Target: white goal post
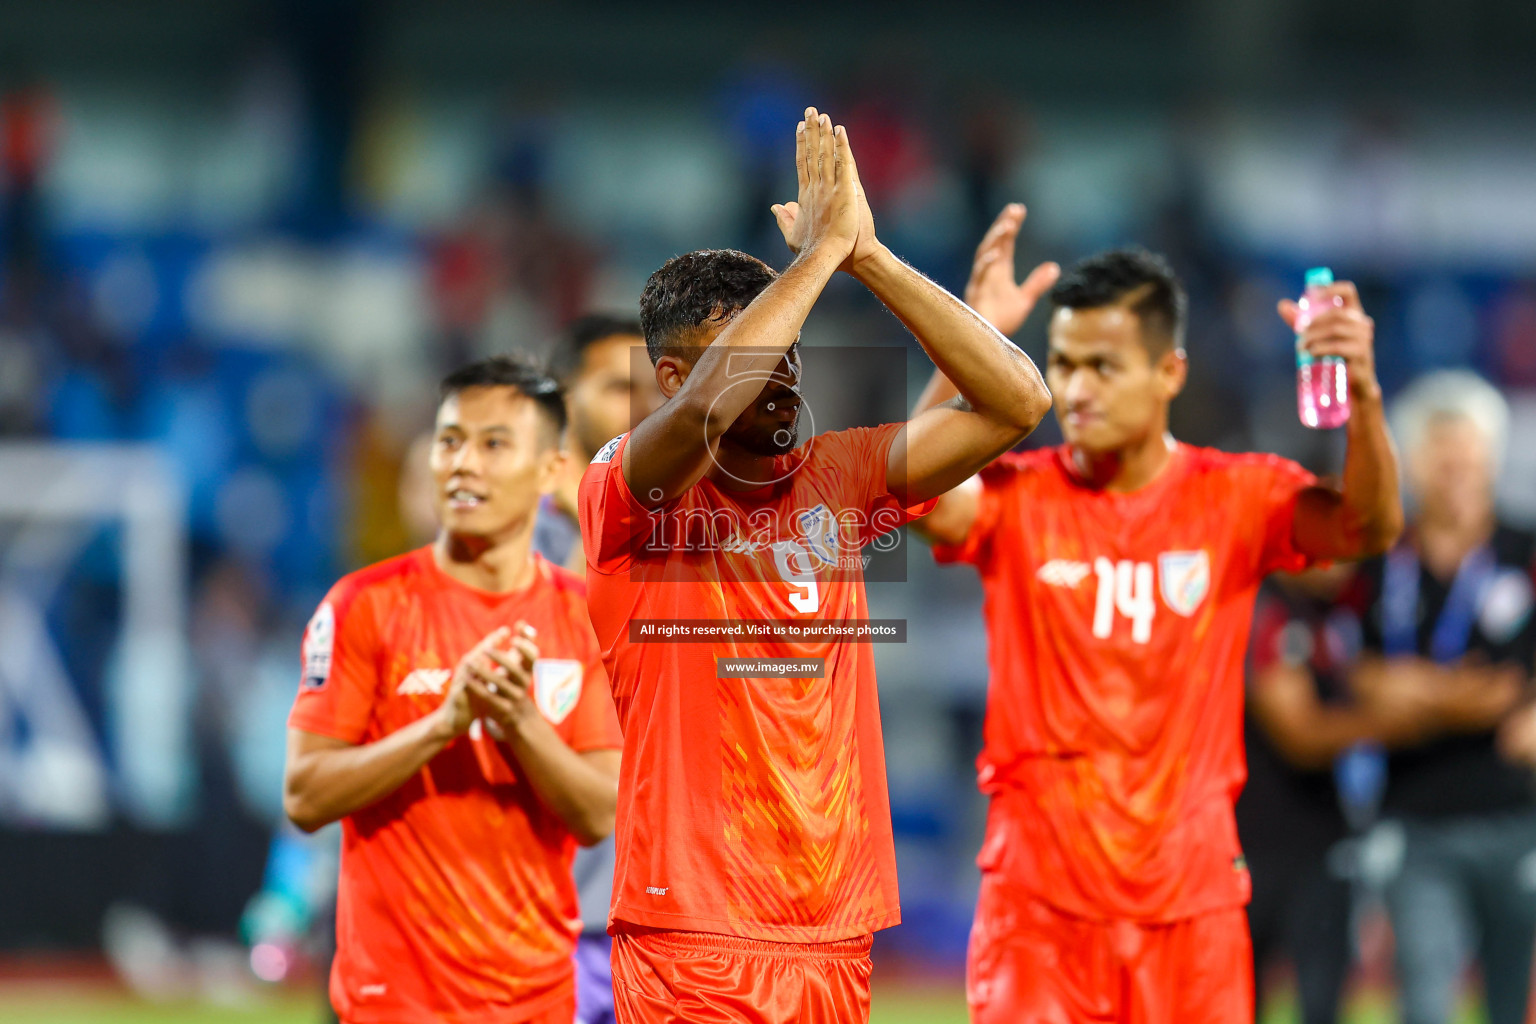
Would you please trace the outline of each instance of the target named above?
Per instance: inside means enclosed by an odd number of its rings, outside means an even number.
[[[141,826],[164,827],[176,825],[189,809],[194,785],[190,740],[192,694],[188,637],[187,493],[176,466],[153,445],[23,441],[0,443],[0,819],[21,826],[91,829],[107,825],[114,805]],[[104,524],[120,525],[121,619],[103,680],[105,749],[98,743],[61,654],[72,638],[51,635],[44,614],[82,551]]]

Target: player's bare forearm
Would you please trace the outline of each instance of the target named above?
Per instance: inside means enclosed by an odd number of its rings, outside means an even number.
[[[1002,210],[978,245],[964,296],[965,304],[1005,336],[1011,336],[1019,330],[1039,301],[1059,279],[1060,267],[1053,262],[1043,263],[1033,269],[1022,283],[1015,280],[1015,245],[1027,211],[1021,203],[1011,203]],[[960,392],[942,370],[935,370],[912,412],[912,418],[955,398]]]
[[[593,845],[612,834],[615,823],[620,755],[620,750],[606,749],[578,752],[569,747],[542,715],[529,715],[519,721],[507,734],[507,740],[535,792],[543,803],[557,815],[581,845]]]
[[[1390,548],[1402,531],[1404,521],[1399,492],[1397,459],[1388,430],[1374,362],[1374,322],[1363,310],[1356,287],[1350,281],[1340,281],[1323,289],[1319,313],[1302,326],[1297,344],[1315,359],[1334,358],[1342,360],[1347,370],[1352,411],[1347,430],[1348,445],[1342,491],[1316,487],[1300,494],[1293,524],[1293,540],[1297,549],[1319,560],[1352,560],[1380,553]],[[1300,310],[1296,302],[1285,300],[1279,304],[1280,315],[1293,330],[1299,323]]]
[[[761,388],[739,386],[742,380],[768,380],[798,337],[807,315],[840,263],[847,257],[846,248],[832,244],[804,250],[794,262],[727,325],[708,347],[700,353],[679,390],[657,410],[636,426],[623,453],[622,470],[632,493],[647,506],[661,505],[684,492],[705,474],[721,435],[757,397]]]
[[[303,831],[311,832],[388,796],[405,783],[449,743],[454,736],[440,715],[433,713],[373,743],[359,745],[297,729],[289,729],[284,784],[284,810],[289,819]]]
[[[922,413],[954,399],[959,395],[958,389],[941,370],[935,370],[913,408],[910,418],[915,418]]]
[[[909,530],[928,543],[955,546],[964,542],[974,524],[979,506],[980,481],[974,476],[941,495],[931,513],[910,523]],[[918,399],[909,417],[909,422],[916,420],[925,413],[959,397],[959,391],[943,372],[936,369]]]
[[[907,326],[943,373],[979,416],[987,417],[1017,434],[1015,441],[1030,433],[1050,409],[1051,397],[1034,362],[973,309],[883,248],[857,266],[856,277]]]
[[[974,476],[941,496],[929,515],[910,521],[909,530],[928,543],[955,546],[964,543],[976,521],[979,508],[981,482],[979,478]]]
[[[1322,487],[1311,488],[1299,494],[1293,526],[1293,539],[1297,548],[1316,560],[1352,560],[1369,557],[1389,549],[1403,530],[1403,513],[1400,496],[1397,461],[1378,390],[1374,397],[1355,398],[1348,427],[1347,451],[1341,491]]]
[[[1030,433],[1050,408],[1051,398],[1037,369],[1027,355],[960,300],[883,249],[858,265],[857,277],[906,325],[958,392],[958,398],[923,412],[910,421],[904,442],[893,446],[889,475],[890,489],[912,503],[947,492]]]
[[[975,521],[978,504],[976,492],[979,488],[979,481],[975,481],[976,486],[967,488],[968,480],[943,494],[929,514],[910,523],[909,530],[930,544],[957,545],[963,543]],[[909,417],[909,422],[944,403],[952,401],[959,396],[958,390],[942,371],[936,369],[918,399]]]
[[[1371,394],[1355,396],[1349,425],[1342,497],[1347,531],[1357,545],[1354,558],[1383,553],[1394,544],[1403,530],[1404,522],[1396,454],[1387,426],[1380,390],[1372,380]]]

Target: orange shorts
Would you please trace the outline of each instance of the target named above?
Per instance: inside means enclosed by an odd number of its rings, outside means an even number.
[[[518,1024],[571,1024],[575,1018],[577,1007],[574,991],[568,998],[560,1001],[553,1006],[530,1017],[518,1020]],[[342,1024],[352,1024],[346,1017],[338,1017]]]
[[[742,1024],[823,1024],[868,1021],[870,1001],[870,936],[825,943],[799,944],[761,941],[707,933],[626,928],[614,935],[612,959],[615,1015],[618,1024],[677,1024],[699,1022]]]
[[[1251,946],[1244,908],[1226,908],[1171,923],[1101,922],[1066,915],[1027,891],[985,873],[968,954],[967,995],[973,1024],[1225,1024],[1252,1019],[1254,1005]]]

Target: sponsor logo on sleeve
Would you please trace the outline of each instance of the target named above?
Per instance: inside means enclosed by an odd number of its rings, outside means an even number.
[[[1193,615],[1207,595],[1210,587],[1210,569],[1208,554],[1203,550],[1188,552],[1166,552],[1158,555],[1159,581],[1161,593],[1165,603],[1173,612],[1185,617]]]
[[[534,665],[534,695],[536,704],[542,714],[553,724],[558,725],[575,709],[582,691],[583,679],[583,666],[580,661],[564,659],[538,659]]]
[[[592,459],[591,464],[609,463],[626,434],[621,434],[603,445]]]
[[[308,690],[320,689],[328,680],[332,669],[335,634],[335,619],[332,605],[325,601],[319,607],[307,626],[303,643],[303,665],[302,688]]]

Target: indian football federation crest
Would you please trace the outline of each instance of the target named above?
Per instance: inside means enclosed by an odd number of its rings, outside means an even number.
[[[302,685],[304,689],[319,689],[325,685],[330,675],[333,657],[335,634],[335,620],[332,605],[327,601],[320,605],[308,625],[302,645],[303,665]]]
[[[798,516],[798,524],[806,550],[824,566],[836,566],[839,561],[840,538],[838,520],[824,504],[819,504],[813,508],[802,512]]]
[[[1210,567],[1207,552],[1203,550],[1184,552],[1165,552],[1158,556],[1159,584],[1164,603],[1174,612],[1185,617],[1192,616],[1208,594],[1210,587]]]
[[[575,708],[581,693],[583,681],[583,666],[580,661],[564,659],[538,659],[534,665],[534,695],[536,704],[542,714],[553,724],[559,725]]]

